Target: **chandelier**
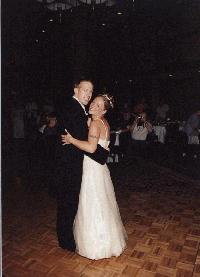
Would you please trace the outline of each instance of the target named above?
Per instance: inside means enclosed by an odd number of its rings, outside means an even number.
[[[81,5],[85,5],[89,6],[89,5],[93,7],[93,10],[96,5],[103,5],[108,7],[113,5],[116,4],[116,0],[36,0],[39,2],[43,4],[45,8],[46,8],[53,11],[63,11],[75,8]]]

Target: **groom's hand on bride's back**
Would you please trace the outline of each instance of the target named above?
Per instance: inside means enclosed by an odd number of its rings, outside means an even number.
[[[102,164],[103,165],[105,164],[109,155],[109,150],[107,150],[100,145],[98,143],[96,151],[93,153],[91,153],[85,152],[85,154],[98,163]]]
[[[65,134],[62,134],[61,137],[62,145],[70,144],[70,138],[72,137],[65,128]]]

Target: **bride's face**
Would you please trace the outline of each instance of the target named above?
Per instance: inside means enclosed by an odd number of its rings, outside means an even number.
[[[96,97],[91,103],[89,109],[89,113],[92,115],[99,116],[103,116],[101,115],[105,114],[106,111],[105,110],[104,101],[102,97]]]

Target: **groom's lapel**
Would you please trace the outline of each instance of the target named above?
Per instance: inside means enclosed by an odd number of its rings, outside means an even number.
[[[79,102],[79,100],[75,97],[73,95],[73,100],[79,105],[84,112],[87,117],[88,115],[88,113],[85,106]]]

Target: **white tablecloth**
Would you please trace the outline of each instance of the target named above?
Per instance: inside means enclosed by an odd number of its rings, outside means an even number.
[[[161,126],[157,125],[152,127],[154,128],[153,129],[158,138],[158,141],[162,143],[165,143],[166,130],[165,126]]]
[[[111,153],[110,154],[107,160],[107,163],[114,163],[112,162],[118,163],[119,161],[119,156],[116,152],[115,154]],[[118,146],[120,145],[119,138],[120,135],[122,131],[120,130],[116,131],[111,131],[111,134],[115,135],[115,139],[114,146]]]
[[[199,137],[197,136],[188,136],[188,144],[199,144]]]

